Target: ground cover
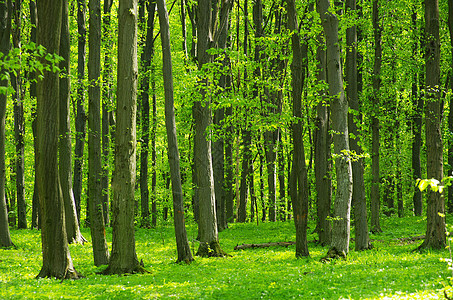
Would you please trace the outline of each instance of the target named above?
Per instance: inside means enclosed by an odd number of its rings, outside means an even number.
[[[426,220],[418,217],[408,217],[401,219],[393,217],[382,219],[383,234],[371,235],[375,249],[362,252],[351,251],[347,260],[338,260],[327,263],[320,263],[320,258],[326,254],[327,248],[318,246],[313,242],[309,243],[310,258],[296,259],[294,246],[233,251],[236,244],[291,241],[295,238],[293,222],[250,224],[230,224],[230,228],[220,233],[221,247],[233,256],[226,258],[197,258],[191,265],[175,264],[176,254],[172,225],[154,229],[136,229],[138,259],[143,261],[150,274],[119,276],[105,276],[95,274],[103,268],[94,268],[90,243],[83,245],[69,245],[76,269],[87,277],[74,281],[59,281],[51,279],[35,279],[41,266],[40,233],[36,230],[12,230],[11,235],[18,249],[0,250],[0,299],[157,299],[161,298],[188,299],[362,299],[414,299],[443,298],[442,290],[451,273],[440,259],[448,256],[448,251],[429,251],[424,253],[412,252],[421,241],[402,240],[398,238],[424,235]],[[197,250],[195,226],[188,226],[188,232],[193,248]],[[83,229],[84,236],[90,241],[89,230]],[[310,233],[309,240],[315,240],[315,235]],[[112,232],[107,231],[109,239]]]

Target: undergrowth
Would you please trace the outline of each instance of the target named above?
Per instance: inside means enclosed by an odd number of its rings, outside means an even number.
[[[316,245],[314,233],[309,235],[310,258],[296,259],[294,246],[234,251],[236,244],[295,241],[293,221],[255,224],[229,224],[230,228],[220,233],[221,247],[233,257],[225,258],[195,258],[195,262],[189,265],[175,263],[176,253],[173,228],[169,226],[152,229],[136,229],[137,254],[151,274],[121,276],[105,276],[96,274],[101,268],[94,268],[90,242],[83,245],[69,245],[75,268],[86,277],[75,281],[67,280],[62,282],[51,279],[35,279],[41,266],[40,233],[36,230],[11,230],[11,236],[18,249],[0,250],[0,299],[158,299],[162,298],[189,299],[381,299],[414,299],[443,298],[442,290],[451,274],[442,259],[448,255],[448,251],[429,251],[424,253],[412,252],[422,241],[401,240],[400,238],[418,236],[424,234],[426,222],[423,218],[413,217],[401,218],[392,217],[382,219],[383,234],[371,235],[374,246],[372,250],[360,252],[350,251],[347,260],[339,260],[321,264],[320,259],[329,249]],[[188,233],[193,249],[197,249],[196,226],[188,226]],[[89,230],[83,229],[83,235],[90,241]],[[111,240],[111,230],[106,232]],[[351,249],[355,249],[352,241]]]

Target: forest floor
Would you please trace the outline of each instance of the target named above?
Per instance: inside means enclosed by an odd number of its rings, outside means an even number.
[[[169,299],[362,299],[444,299],[443,289],[452,273],[441,259],[449,256],[448,251],[430,251],[422,253],[412,251],[420,244],[421,240],[399,240],[403,238],[419,236],[424,234],[426,223],[425,218],[415,217],[400,218],[390,217],[381,220],[383,233],[370,236],[374,241],[374,250],[355,252],[353,242],[347,260],[338,260],[326,263],[319,262],[328,249],[309,242],[310,258],[295,259],[295,246],[234,250],[237,244],[295,241],[293,221],[255,224],[230,224],[230,228],[220,233],[221,247],[232,256],[227,258],[197,258],[189,265],[175,263],[176,253],[173,227],[169,224],[153,229],[136,229],[137,256],[151,273],[125,276],[107,276],[95,274],[102,269],[93,266],[91,243],[83,245],[70,245],[71,254],[76,269],[86,277],[77,281],[46,279],[35,279],[42,265],[40,235],[37,230],[12,230],[11,236],[18,249],[0,250],[0,299]],[[196,226],[188,226],[188,233],[192,246],[196,251],[197,245],[193,240],[196,236]],[[83,229],[83,235],[90,241],[89,229]],[[110,247],[112,229],[107,229]],[[309,241],[315,240],[315,234],[309,234]],[[310,224],[310,233],[315,225]]]

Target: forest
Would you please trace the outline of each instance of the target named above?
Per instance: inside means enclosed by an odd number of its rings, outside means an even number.
[[[110,0],[0,0],[0,274],[1,298],[200,298],[402,298],[453,297],[448,216],[453,210],[453,1],[313,0],[302,1],[290,0]],[[62,280],[59,288],[52,279]],[[401,280],[400,273],[411,280]]]

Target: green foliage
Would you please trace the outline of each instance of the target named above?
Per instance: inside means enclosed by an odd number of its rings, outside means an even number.
[[[411,252],[416,246],[412,241],[405,241],[400,238],[419,235],[424,232],[425,220],[419,217],[401,218],[384,218],[382,223],[385,234],[371,235],[375,249],[368,251],[350,252],[347,260],[341,260],[328,263],[318,262],[328,249],[309,242],[311,257],[300,259],[294,258],[294,246],[233,251],[235,245],[245,243],[259,243],[295,240],[293,222],[264,223],[257,226],[253,224],[231,224],[230,228],[220,233],[221,246],[233,257],[217,259],[197,258],[191,265],[175,264],[176,257],[173,227],[167,225],[160,230],[136,229],[137,255],[143,261],[150,274],[122,276],[103,276],[95,274],[102,269],[93,266],[90,242],[83,245],[69,245],[75,268],[87,277],[76,281],[58,281],[50,279],[35,279],[41,266],[41,250],[38,231],[12,230],[11,234],[18,248],[9,250],[0,250],[0,298],[5,299],[110,299],[114,298],[147,299],[173,298],[182,299],[349,299],[389,299],[404,299],[440,297],[442,288],[450,274],[439,259],[445,256],[445,252],[428,252],[423,254]],[[188,231],[189,239],[196,236],[196,227],[189,224]],[[89,231],[83,230],[83,235],[90,241]],[[111,243],[111,230],[107,229],[108,242]],[[192,240],[192,248],[197,248],[196,242]],[[308,239],[312,241],[315,235],[311,234]]]

